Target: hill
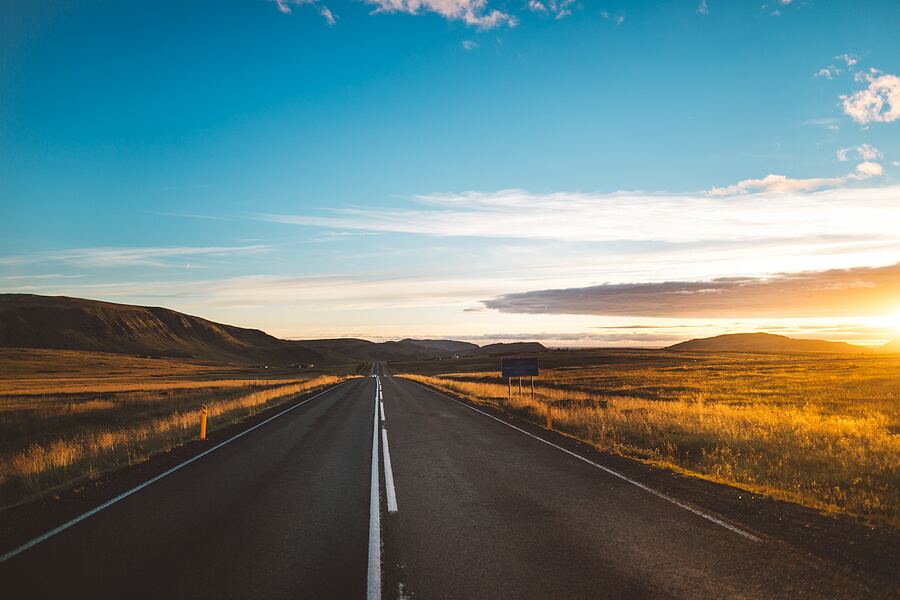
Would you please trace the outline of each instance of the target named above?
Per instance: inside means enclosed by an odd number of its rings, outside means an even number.
[[[785,336],[759,332],[754,333],[726,334],[708,338],[695,339],[679,343],[668,347],[669,350],[678,350],[732,352],[798,353],[814,352],[831,353],[859,353],[872,352],[867,348],[842,342],[790,338]]]
[[[81,350],[134,354],[200,358],[232,362],[240,356],[243,362],[257,362],[278,357],[286,360],[311,361],[321,358],[316,353],[307,354],[261,331],[224,325],[163,308],[134,306],[66,297],[50,297],[21,294],[0,294],[0,346]]]
[[[66,297],[54,297],[24,294],[0,294],[0,347],[39,348],[109,352],[125,354],[192,358],[249,364],[255,363],[284,364],[348,364],[361,361],[424,360],[461,354],[476,354],[483,351],[478,345],[452,340],[419,340],[409,339],[379,343],[360,339],[282,340],[259,330],[226,325],[160,307],[145,307]]]
[[[493,355],[504,354],[518,354],[542,352],[547,350],[543,344],[536,342],[511,342],[509,343],[496,343],[483,346],[478,349],[478,354],[489,354]]]
[[[900,353],[900,338],[897,338],[880,347],[878,350],[879,352],[896,353]]]
[[[420,340],[407,338],[398,343],[405,344],[441,352],[458,354],[475,352],[479,352],[481,349],[477,344],[452,340],[438,340],[428,339]]]

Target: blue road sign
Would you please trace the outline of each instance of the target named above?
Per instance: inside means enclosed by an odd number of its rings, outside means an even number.
[[[539,373],[538,358],[501,358],[501,369],[502,377],[507,378],[537,376]]]

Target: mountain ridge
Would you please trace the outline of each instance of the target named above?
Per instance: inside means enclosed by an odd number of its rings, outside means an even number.
[[[811,352],[832,353],[868,353],[876,351],[870,348],[849,344],[845,342],[836,342],[813,339],[798,339],[776,334],[760,332],[748,333],[726,334],[705,338],[699,338],[677,343],[665,349],[669,350],[714,351],[790,353],[794,352],[803,353]]]
[[[290,364],[347,364],[361,361],[384,360],[420,360],[483,352],[479,345],[453,340],[423,340],[407,339],[380,343],[354,338],[303,340],[282,340],[259,330],[218,323],[162,307],[148,307],[61,296],[45,296],[29,294],[0,294],[0,347],[12,347],[99,351],[124,354],[195,358],[227,362]],[[492,344],[489,352],[503,351]]]

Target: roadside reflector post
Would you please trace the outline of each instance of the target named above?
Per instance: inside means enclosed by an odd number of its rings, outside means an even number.
[[[507,404],[511,404],[511,378],[507,376],[508,388],[508,393]]]
[[[546,409],[546,425],[547,429],[551,429],[551,431],[553,427],[552,418],[552,405],[548,399]]]
[[[531,399],[534,403],[535,395],[534,376],[531,376]]]
[[[206,440],[207,428],[207,422],[209,410],[209,406],[207,404],[203,404],[201,410],[200,436],[200,440]]]

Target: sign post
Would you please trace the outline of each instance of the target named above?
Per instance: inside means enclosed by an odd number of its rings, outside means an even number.
[[[537,358],[501,358],[501,376],[507,379],[508,385],[508,402],[511,402],[512,384],[512,378],[518,378],[518,390],[520,397],[522,394],[522,377],[532,377],[532,401],[534,398],[534,377],[539,374],[539,366]]]

